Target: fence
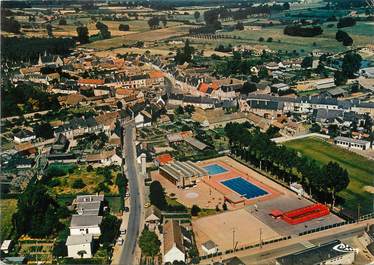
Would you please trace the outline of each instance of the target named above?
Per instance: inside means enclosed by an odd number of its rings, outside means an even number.
[[[285,240],[291,239],[291,236],[286,236],[284,237],[278,238],[266,241],[252,245],[248,245],[240,247],[241,248],[230,249],[223,252],[220,251],[216,253],[203,256],[200,256],[199,258],[200,260],[204,260],[216,257],[233,253],[240,251],[242,251],[254,248],[261,247],[268,244],[279,242]]]

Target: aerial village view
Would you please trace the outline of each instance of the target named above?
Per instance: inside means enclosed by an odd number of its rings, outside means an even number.
[[[370,265],[374,261],[374,0],[40,0],[1,0],[1,57],[0,264],[36,264],[182,265],[186,264],[219,265]]]

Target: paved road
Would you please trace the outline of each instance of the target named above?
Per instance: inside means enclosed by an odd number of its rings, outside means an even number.
[[[341,239],[353,237],[363,232],[367,225],[374,224],[374,218],[369,220],[360,222],[359,224],[351,224],[318,232],[302,236],[298,236],[291,239],[267,245],[264,245],[262,249],[258,248],[249,249],[249,250],[235,252],[234,254],[229,254],[213,259],[217,261],[235,256],[237,256],[242,259],[247,264],[254,264],[268,265],[270,260],[276,257],[285,255],[307,248],[303,243],[308,242],[316,245],[336,239]],[[199,263],[202,264],[213,264],[212,260],[204,260]]]
[[[312,246],[307,246],[301,242],[295,244],[291,244],[285,247],[277,248],[257,254],[249,255],[250,256],[241,257],[241,260],[246,264],[256,264],[263,265],[274,264],[274,258],[278,257],[304,250]],[[349,231],[343,231],[332,235],[324,236],[320,238],[308,241],[306,241],[310,244],[317,245],[329,242],[335,240],[342,240],[363,234],[364,228],[356,228]]]
[[[134,263],[135,252],[140,229],[142,208],[143,206],[139,190],[141,184],[138,178],[136,163],[135,143],[134,126],[136,125],[132,122],[124,125],[124,150],[125,162],[127,166],[127,177],[129,181],[130,203],[131,205],[129,219],[127,233],[120,257],[120,265],[133,265]]]

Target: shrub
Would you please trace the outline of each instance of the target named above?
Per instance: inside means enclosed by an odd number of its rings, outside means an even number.
[[[198,216],[199,212],[201,211],[200,207],[196,206],[198,205],[193,205],[191,209],[191,215],[194,216]]]
[[[76,180],[72,183],[71,187],[75,189],[81,189],[85,187],[86,185],[83,181],[82,179],[78,179]]]

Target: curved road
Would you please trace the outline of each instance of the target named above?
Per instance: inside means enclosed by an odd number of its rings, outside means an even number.
[[[130,195],[130,212],[127,231],[125,242],[122,248],[120,256],[120,260],[119,264],[124,265],[131,265],[135,264],[134,261],[135,253],[137,245],[137,237],[138,239],[141,223],[141,217],[143,204],[142,201],[142,197],[140,193],[140,187],[141,183],[139,180],[137,172],[135,144],[135,137],[134,133],[135,129],[135,125],[133,121],[124,124],[124,139],[123,156],[125,156],[125,161],[127,168],[127,175],[129,187]]]

